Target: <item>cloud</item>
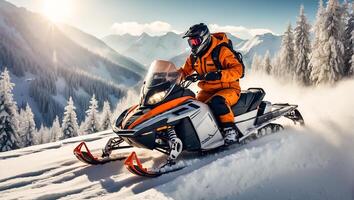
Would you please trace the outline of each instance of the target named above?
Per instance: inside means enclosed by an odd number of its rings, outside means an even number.
[[[159,35],[163,35],[168,32],[177,32],[178,34],[178,31],[173,30],[171,25],[169,23],[161,21],[153,21],[155,22],[147,23],[130,22],[114,23],[111,28],[114,32],[116,34],[122,35],[127,33],[136,36],[140,35],[145,32],[146,33],[150,35],[156,36]]]
[[[255,29],[251,29],[241,26],[233,26],[231,25],[221,26],[217,24],[209,24],[210,31],[213,32],[227,32],[237,37],[244,39],[249,39],[257,35],[268,33],[272,33],[274,34],[271,30],[267,29],[263,29],[259,28]]]

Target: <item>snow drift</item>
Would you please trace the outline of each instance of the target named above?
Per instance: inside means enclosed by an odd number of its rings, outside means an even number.
[[[303,115],[307,126],[303,128],[295,127],[288,121],[284,121],[286,129],[282,132],[265,137],[239,148],[202,158],[187,158],[188,168],[154,179],[146,179],[129,174],[119,161],[100,166],[88,166],[76,160],[72,154],[72,149],[82,139],[87,141],[90,148],[100,149],[111,135],[108,131],[66,140],[61,143],[55,143],[26,148],[0,154],[0,194],[3,199],[82,199],[97,198],[116,199],[120,198],[137,199],[349,199],[353,199],[354,185],[354,115],[353,111],[354,103],[354,80],[341,81],[337,86],[326,86],[318,88],[306,88],[290,83],[281,83],[268,76],[258,75],[248,75],[249,79],[245,79],[241,81],[242,88],[253,87],[262,87],[267,91],[266,99],[275,102],[287,102],[299,104],[299,109]],[[147,165],[151,165],[153,161],[161,161],[161,154],[138,149],[138,153]]]

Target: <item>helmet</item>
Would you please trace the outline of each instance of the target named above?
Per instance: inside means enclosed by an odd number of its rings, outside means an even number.
[[[193,56],[194,55],[199,55],[206,50],[210,46],[211,40],[211,35],[208,28],[204,23],[201,23],[191,26],[189,29],[183,36],[183,38],[189,37],[188,38],[188,43],[191,48]]]

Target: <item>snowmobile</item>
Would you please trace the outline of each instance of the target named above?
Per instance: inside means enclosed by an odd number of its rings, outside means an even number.
[[[148,177],[156,177],[162,174],[181,169],[182,167],[173,167],[176,160],[182,151],[191,152],[206,152],[225,147],[226,145],[216,119],[207,104],[199,101],[195,99],[195,94],[188,88],[192,83],[200,80],[199,74],[194,74],[182,80],[180,74],[174,64],[170,62],[161,60],[157,60],[152,63],[147,74],[140,96],[140,103],[127,109],[120,115],[112,126],[113,131],[117,134],[117,137],[111,138],[107,143],[101,156],[97,157],[93,156],[84,142],[80,144],[74,149],[74,153],[78,159],[89,164],[102,164],[114,160],[121,160],[125,159],[125,164],[128,170],[136,175]],[[262,99],[265,97],[265,91],[261,88],[250,88],[241,92],[238,103],[231,108],[235,116],[235,124],[238,130],[242,135],[239,141],[241,143],[251,137],[259,137],[263,135],[268,131],[274,132],[283,129],[281,124],[274,123],[274,121],[281,117],[287,118],[298,124],[304,125],[304,120],[297,108],[297,105],[286,104],[273,104]],[[112,156],[111,151],[132,147],[144,148],[158,151],[168,155],[166,164],[156,169],[149,170],[143,167],[135,152],[128,155]]]

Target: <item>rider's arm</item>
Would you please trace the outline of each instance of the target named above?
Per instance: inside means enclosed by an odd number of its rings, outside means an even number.
[[[192,74],[194,70],[193,71],[192,64],[190,58],[191,57],[188,57],[184,65],[178,70],[182,75],[182,77],[183,79],[188,76]]]
[[[221,72],[222,73],[221,80],[223,82],[231,82],[241,78],[242,74],[242,70],[243,70],[242,66],[231,51],[230,49],[224,47],[224,48],[221,49],[220,56],[219,58],[221,63],[224,68]]]

